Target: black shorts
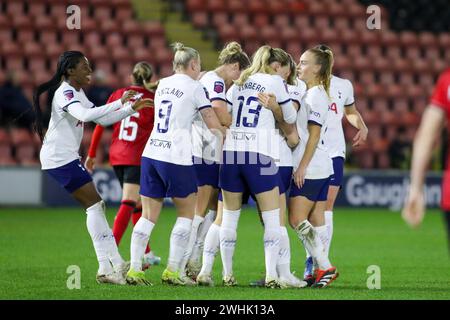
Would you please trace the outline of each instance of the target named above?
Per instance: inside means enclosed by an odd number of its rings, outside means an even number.
[[[113,166],[114,171],[120,183],[121,187],[123,187],[123,183],[127,183],[140,185],[140,176],[141,168],[142,167],[138,166],[116,165],[118,166]]]

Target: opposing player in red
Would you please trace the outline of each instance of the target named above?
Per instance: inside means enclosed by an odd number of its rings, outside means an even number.
[[[109,151],[109,159],[122,188],[122,197],[121,204],[114,221],[113,233],[118,246],[131,218],[133,225],[140,219],[142,212],[142,207],[140,203],[139,191],[140,185],[141,157],[143,150],[153,128],[154,116],[154,108],[145,108],[118,122],[113,125],[113,132],[112,139]],[[143,95],[144,98],[154,99],[154,90],[156,86],[150,82],[153,72],[151,65],[146,62],[139,62],[134,66],[131,78],[133,85],[128,87],[119,89],[112,93],[108,100],[108,103],[119,99],[126,90],[133,90]],[[95,166],[96,151],[105,127],[97,125],[94,131],[85,165],[88,171],[92,172]],[[149,246],[147,246],[143,264],[144,269],[151,265],[155,265],[160,263],[160,258],[154,255]]]
[[[425,209],[424,191],[423,189],[426,171],[430,160],[434,143],[437,140],[446,121],[450,124],[450,68],[441,74],[433,93],[428,106],[425,111],[419,128],[414,141],[411,169],[411,183],[408,196],[402,213],[403,217],[408,224],[414,227],[420,225],[424,217]],[[441,207],[445,213],[445,217],[450,244],[450,152],[447,154],[446,167],[443,177],[442,192],[442,200]]]

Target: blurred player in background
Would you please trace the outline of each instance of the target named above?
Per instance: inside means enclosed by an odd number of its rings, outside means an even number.
[[[112,233],[105,216],[105,204],[97,192],[90,176],[80,161],[79,150],[83,134],[83,123],[90,121],[103,125],[109,125],[127,117],[144,107],[150,106],[150,101],[146,99],[122,106],[136,95],[135,91],[124,92],[122,96],[114,102],[98,107],[88,100],[82,88],[89,84],[92,72],[88,60],[80,51],[66,51],[59,58],[56,72],[51,80],[39,86],[34,96],[34,104],[36,115],[35,129],[43,141],[40,157],[42,168],[63,187],[86,209],[87,219],[87,228],[92,240],[99,264],[96,279],[98,283],[104,283],[125,284],[124,274],[129,268],[120,255]],[[39,99],[41,94],[53,88],[57,88],[52,99],[52,108],[49,126],[44,138],[42,124],[42,116]]]
[[[201,256],[206,235],[211,225],[216,218],[218,201],[219,169],[222,153],[222,141],[208,130],[199,113],[193,125],[193,145],[194,167],[196,171],[198,191],[196,209],[196,214],[193,220],[189,245],[183,265],[188,261],[188,275],[195,279],[201,268]],[[233,81],[238,79],[242,70],[249,66],[250,60],[237,42],[231,42],[219,53],[219,63],[217,69],[205,73],[199,80],[208,92],[212,107],[222,125],[226,127],[230,126],[232,119],[226,100],[226,89],[230,87]]]
[[[307,90],[301,100],[301,105],[297,118],[297,128],[300,138],[300,143],[293,152],[294,166],[293,183],[290,192],[289,215],[290,223],[297,233],[304,246],[318,263],[317,275],[312,286],[319,288],[329,285],[338,275],[336,268],[332,266],[324,249],[326,245],[328,234],[324,217],[330,177],[333,173],[332,161],[324,145],[323,140],[326,129],[330,96],[329,92],[333,59],[332,51],[312,48],[301,55],[299,69],[299,78],[307,84]]]
[[[346,145],[342,122],[344,114],[351,125],[359,130],[353,140],[353,147],[357,147],[366,142],[368,130],[361,115],[356,109],[352,83],[348,80],[337,77],[332,74],[330,84],[330,92],[331,102],[327,119],[327,129],[325,132],[323,140],[330,156],[333,162],[333,174],[330,180],[330,184],[327,197],[326,210],[324,215],[328,234],[328,239],[325,248],[327,256],[331,245],[331,241],[333,233],[333,210],[336,199],[343,182],[344,165],[346,153]],[[314,266],[312,258],[307,251],[307,259],[305,265],[304,278],[310,280],[310,284],[313,278]],[[327,45],[319,45],[314,48],[322,51],[331,50]]]
[[[142,208],[140,203],[139,190],[142,152],[153,128],[154,116],[154,108],[145,108],[134,114],[113,125],[113,132],[112,139],[109,151],[109,159],[122,188],[122,195],[121,204],[115,218],[112,231],[118,246],[131,218],[134,226],[139,219],[142,213]],[[131,78],[133,85],[128,87],[119,89],[112,93],[107,102],[110,103],[119,99],[125,91],[132,90],[142,94],[144,98],[154,100],[154,90],[157,86],[151,82],[153,71],[151,65],[146,62],[139,62],[134,66]],[[96,152],[104,130],[103,126],[97,125],[93,133],[88,156],[85,162],[85,166],[91,174],[94,169],[95,165]],[[160,258],[154,255],[149,246],[147,246],[144,257],[144,270],[150,265],[159,264]]]
[[[446,122],[450,124],[450,69],[447,69],[439,78],[431,98],[428,106],[425,111],[419,128],[414,141],[411,170],[411,183],[408,196],[402,214],[405,221],[413,227],[419,226],[424,218],[425,208],[424,189],[423,191],[425,177],[432,153],[434,143],[438,138]],[[450,246],[450,153],[448,153],[446,163],[446,168],[443,175],[442,192],[442,199],[441,206],[445,213],[445,217]]]
[[[233,286],[237,284],[233,274],[233,257],[237,236],[236,232],[241,210],[243,193],[247,191],[255,195],[264,223],[264,243],[266,274],[265,285],[272,288],[280,286],[276,268],[279,251],[280,229],[279,175],[275,161],[279,156],[279,140],[274,136],[275,128],[275,119],[273,113],[259,104],[258,93],[263,92],[273,92],[276,96],[276,100],[283,110],[282,114],[284,119],[288,123],[295,123],[296,113],[282,78],[276,74],[274,67],[278,68],[284,65],[289,71],[289,56],[283,51],[276,50],[267,45],[258,49],[253,58],[252,65],[242,73],[240,77],[227,93],[227,99],[232,105],[233,121],[224,143],[223,162],[220,173],[220,185],[223,196],[223,215],[220,230],[220,245],[223,267],[223,284],[227,286]]]
[[[196,80],[199,76],[201,65],[199,53],[194,48],[186,47],[180,43],[175,43],[173,47],[175,52],[173,63],[175,74],[161,80],[155,94],[155,124],[142,156],[141,186],[140,191],[143,210],[143,214],[134,227],[131,242],[131,266],[126,279],[129,284],[149,285],[142,270],[142,261],[149,238],[161,212],[164,198],[171,197],[176,208],[178,217],[173,228],[170,238],[170,249],[167,267],[162,274],[162,281],[169,284],[180,285],[196,284],[187,277],[181,277],[181,265],[191,232],[192,222],[195,212],[197,187],[195,171],[192,160],[192,138],[191,134],[192,126],[196,113],[200,112],[208,128],[219,130],[223,135],[225,131],[212,108],[206,89]]]

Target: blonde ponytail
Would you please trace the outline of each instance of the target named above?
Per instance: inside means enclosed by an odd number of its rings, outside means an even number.
[[[173,61],[173,70],[175,71],[179,68],[185,69],[188,67],[189,63],[192,59],[199,59],[200,55],[199,55],[198,51],[190,47],[187,47],[183,44],[179,42],[176,42],[170,45],[175,53]]]
[[[258,73],[274,74],[275,73],[270,64],[274,62],[279,62],[283,66],[289,65],[289,55],[283,50],[279,48],[272,48],[267,45],[261,47],[255,52],[251,66],[242,72],[240,78],[234,82],[241,87],[248,79],[252,75]]]
[[[250,60],[247,55],[242,49],[240,44],[234,41],[227,44],[222,50],[219,55],[218,61],[218,65],[221,66],[226,64],[239,63],[240,70],[245,69],[250,65]]]

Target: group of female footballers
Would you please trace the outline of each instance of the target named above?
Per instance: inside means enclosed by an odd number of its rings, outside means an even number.
[[[99,265],[96,278],[98,283],[150,285],[143,272],[149,265],[160,263],[148,246],[149,238],[162,210],[164,197],[171,197],[178,215],[170,236],[170,247],[167,266],[162,275],[162,282],[175,285],[213,285],[212,268],[216,254],[220,250],[223,268],[223,286],[235,286],[237,282],[233,274],[233,257],[237,236],[237,227],[242,205],[251,197],[255,200],[264,230],[265,276],[261,285],[271,288],[326,287],[339,276],[329,259],[329,249],[333,230],[332,213],[334,202],[342,182],[345,144],[341,121],[344,114],[358,132],[353,142],[356,147],[367,139],[368,130],[354,104],[352,83],[332,75],[333,55],[329,47],[323,45],[308,49],[301,56],[298,64],[283,50],[265,45],[258,49],[250,60],[239,44],[232,41],[221,51],[217,69],[202,73],[200,55],[196,50],[179,43],[174,44],[173,75],[152,83],[152,67],[146,62],[136,63],[131,76],[132,86],[115,91],[104,106],[95,106],[87,99],[82,88],[89,84],[92,71],[86,57],[79,51],[64,52],[59,58],[56,72],[52,79],[38,87],[34,97],[36,115],[36,130],[43,141],[40,157],[43,170],[59,182],[86,210],[88,231],[91,237]],[[111,231],[105,216],[105,205],[95,188],[90,175],[95,166],[95,153],[104,127],[113,124],[114,128],[110,151],[110,161],[123,189],[122,201]],[[299,280],[290,271],[290,246],[286,224],[287,220],[308,252],[303,279]],[[48,129],[44,136],[40,114],[39,95],[52,88],[57,88],[52,99],[52,112]],[[78,153],[83,133],[83,122],[97,122],[87,159],[83,166]],[[117,247],[131,218],[133,225],[129,263],[122,260]]]

